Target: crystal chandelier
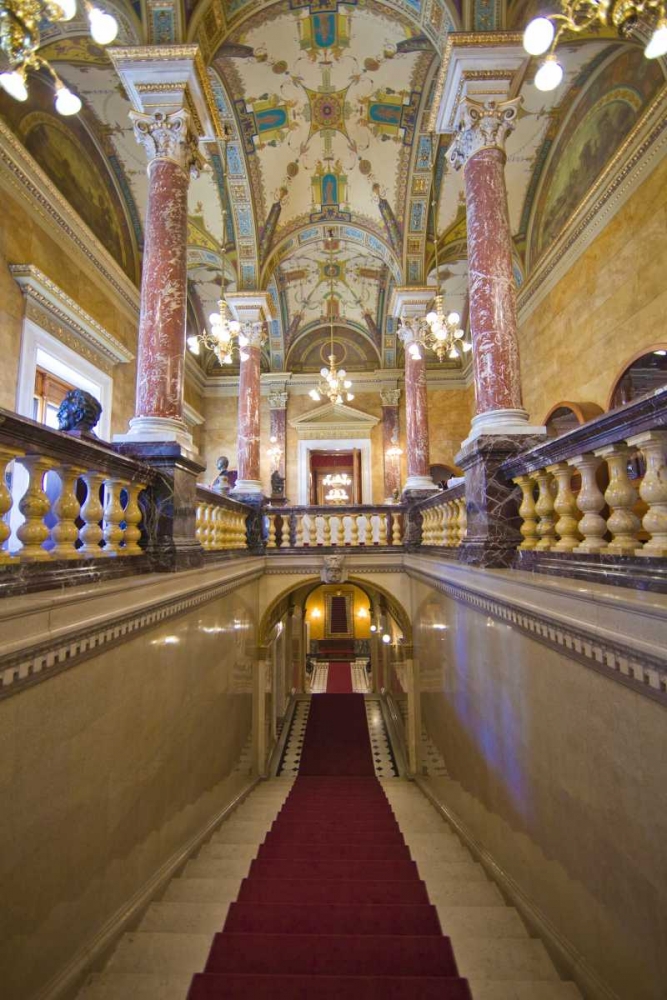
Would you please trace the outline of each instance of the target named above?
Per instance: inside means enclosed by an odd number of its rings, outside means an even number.
[[[223,135],[221,140],[222,150],[222,231],[221,254],[221,294],[218,304],[218,311],[209,314],[210,332],[205,328],[201,334],[188,336],[188,347],[193,354],[199,355],[201,345],[212,351],[220,365],[232,365],[234,347],[238,345],[241,360],[247,360],[248,355],[245,349],[248,345],[248,339],[242,331],[240,323],[231,318],[230,308],[226,300],[224,291],[225,283],[226,242],[227,228],[227,208],[225,192],[225,182],[227,162],[227,145],[230,135],[229,126],[224,126]]]
[[[335,474],[328,474],[322,478],[322,484],[325,486],[339,487],[342,486],[348,486],[352,484],[352,478],[346,473],[337,473]]]
[[[38,54],[41,43],[41,29],[55,23],[70,21],[76,14],[76,0],[0,0],[0,50],[3,55],[3,70],[0,74],[0,85],[10,96],[19,101],[26,101],[28,96],[27,75],[29,70],[36,71],[43,69],[49,73],[55,84],[55,108],[62,116],[77,114],[82,105],[80,98],[68,89],[48,61]],[[95,6],[88,0],[84,0],[84,6],[88,17],[91,36],[96,43],[105,46],[114,40],[118,32],[118,23],[114,17]]]
[[[339,487],[337,487],[329,490],[329,491],[325,496],[326,503],[341,504],[346,504],[349,500],[349,495],[345,490]]]
[[[407,351],[414,360],[422,359],[422,348],[427,348],[433,351],[441,363],[447,358],[455,360],[471,350],[471,345],[465,338],[465,332],[460,326],[461,317],[456,311],[445,312],[444,296],[440,287],[437,220],[436,168],[435,137],[431,133],[432,181],[432,197],[431,202],[435,255],[436,294],[434,301],[434,309],[417,322],[413,340],[409,343]]]
[[[321,380],[316,388],[311,389],[309,395],[313,400],[320,401],[323,396],[327,396],[332,404],[340,404],[354,399],[354,395],[349,391],[353,384],[347,377],[345,369],[337,369],[334,347],[334,282],[333,275],[334,271],[333,262],[334,236],[332,229],[328,231],[329,244],[329,266],[330,282],[329,303],[330,325],[330,353],[328,357],[329,368],[323,367],[320,372]]]
[[[545,56],[535,75],[535,86],[542,91],[551,91],[559,85],[563,77],[563,68],[556,58],[555,49],[562,35],[569,33],[578,34],[601,25],[615,28],[622,37],[630,37],[638,28],[640,34],[649,38],[643,53],[650,60],[667,54],[667,21],[665,0],[559,0],[561,12],[537,17],[530,21],[525,30],[523,40],[525,50],[532,56]]]

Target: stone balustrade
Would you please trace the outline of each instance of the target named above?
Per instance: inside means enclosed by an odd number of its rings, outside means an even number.
[[[196,537],[205,551],[242,550],[248,548],[246,521],[249,510],[242,504],[202,486],[197,486]]]
[[[464,483],[439,493],[418,505],[417,509],[421,516],[421,546],[435,546],[454,549],[458,548],[466,537],[467,525],[467,513]]]
[[[501,472],[521,489],[520,530],[523,540],[518,547],[521,552],[558,553],[573,556],[667,557],[667,388],[613,411],[504,463]]]
[[[366,505],[351,507],[314,506],[309,507],[270,509],[266,511],[267,550],[296,548],[335,547],[395,547],[403,545],[403,520],[406,510],[400,505],[375,506]]]
[[[115,451],[92,436],[68,434],[53,430],[0,408],[0,565],[4,568],[32,563],[51,563],[63,560],[76,561],[113,557],[121,559],[143,557],[145,551],[141,544],[143,514],[138,499],[155,477],[151,468]],[[5,572],[3,585],[9,581]]]

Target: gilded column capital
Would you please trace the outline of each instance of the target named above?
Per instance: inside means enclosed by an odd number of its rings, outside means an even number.
[[[198,140],[192,127],[190,113],[182,109],[176,112],[166,113],[158,111],[153,114],[130,111],[130,118],[133,123],[135,138],[147,153],[149,167],[155,160],[166,160],[176,163],[185,172],[194,177],[198,176],[204,164],[204,159],[198,150]]]
[[[403,320],[398,331],[398,335],[400,339],[406,347],[412,343],[418,341],[418,334],[416,328],[411,325],[410,321]]]
[[[271,391],[268,396],[269,402],[269,406],[271,410],[282,410],[286,409],[289,395],[287,391]]]
[[[399,405],[401,391],[399,387],[394,389],[384,389],[380,391],[382,406],[395,406]]]
[[[260,349],[265,339],[265,323],[261,322],[248,322],[243,325],[243,333],[247,340],[247,346]]]
[[[499,149],[504,153],[507,138],[515,128],[515,124],[522,101],[521,97],[499,102],[490,100],[482,103],[466,96],[459,105],[458,128],[449,151],[448,157],[455,169],[459,169],[474,155],[484,149]]]

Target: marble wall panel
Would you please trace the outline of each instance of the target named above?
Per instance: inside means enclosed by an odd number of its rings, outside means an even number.
[[[561,935],[621,1000],[660,1000],[667,980],[667,958],[662,944],[667,937],[667,794],[658,762],[665,759],[667,744],[664,708],[550,649],[413,579],[414,643],[420,666],[422,715],[429,735],[444,758],[450,779],[437,779],[438,794]]]
[[[0,858],[0,966],[6,995],[18,1000],[34,996],[160,868],[218,813],[248,781],[248,774],[234,769],[251,732],[251,669],[257,619],[257,584],[251,584],[172,621],[0,703],[0,810],[3,846]]]
[[[664,262],[667,256],[667,161],[665,157],[546,298],[520,326],[519,333],[524,403],[533,424],[540,424],[551,407],[560,401],[593,402],[605,408],[613,384],[622,367],[640,349],[665,339],[664,317],[667,311],[667,286],[664,279]]]

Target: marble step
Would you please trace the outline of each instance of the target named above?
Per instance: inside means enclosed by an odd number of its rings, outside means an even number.
[[[130,972],[192,975],[204,968],[212,942],[210,934],[193,933],[143,932],[124,933],[106,967],[109,972]]]
[[[508,980],[521,980],[533,982],[546,981],[559,981],[559,976],[541,941],[528,938],[485,938],[462,935],[454,944],[455,957],[460,974],[469,979],[483,980],[488,979],[497,981]]]
[[[220,858],[212,858],[208,857],[195,859],[186,864],[182,874],[182,878],[201,879],[215,879],[228,877],[227,861],[232,860],[228,855]],[[246,849],[246,873],[249,867],[256,854],[256,848],[252,847]],[[219,845],[226,848],[235,848],[241,845]]]
[[[191,975],[160,973],[122,973],[102,973],[92,975],[78,996],[78,1000],[186,1000],[191,980]]]
[[[575,984],[570,982],[546,982],[504,981],[506,982],[469,980],[473,1000],[581,1000],[581,995]]]
[[[427,890],[430,896],[436,895],[441,888],[445,888],[455,882],[489,882],[488,878],[484,869],[480,864],[469,861],[445,861],[438,858],[426,858],[422,860],[416,859],[420,877],[426,882]]]
[[[216,932],[221,931],[227,916],[228,904],[224,902],[214,902],[208,903],[199,901],[193,902],[164,900],[150,904],[137,931],[142,932],[156,932],[208,934],[212,937]],[[235,894],[230,900],[236,899]]]
[[[436,907],[439,912],[441,907],[446,910],[453,907],[502,907],[504,902],[502,897],[497,887],[489,881],[474,881],[464,880],[460,882],[442,883],[436,890],[427,888],[430,900]]]
[[[485,937],[520,938],[528,938],[528,932],[517,911],[513,908],[502,905],[483,906],[447,905],[436,904],[442,931],[455,942],[466,936],[481,938]]]
[[[247,873],[247,867],[241,876],[234,878],[226,877],[222,875],[215,878],[179,878],[172,880],[165,893],[162,901],[167,902],[218,903],[227,905],[236,898],[240,885],[241,880]]]

